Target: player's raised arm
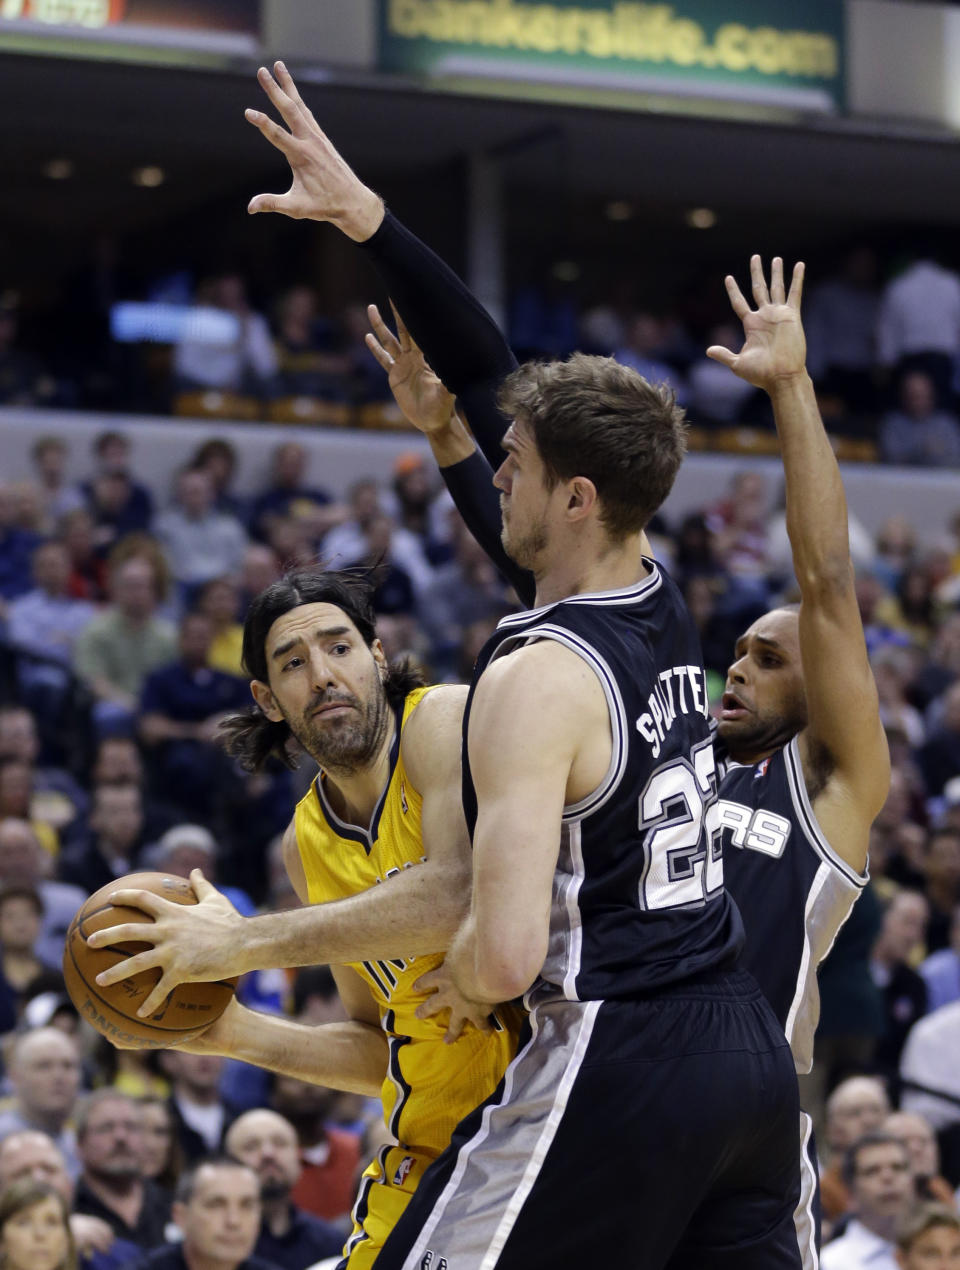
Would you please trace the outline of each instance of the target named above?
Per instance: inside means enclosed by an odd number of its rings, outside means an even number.
[[[889,775],[889,757],[855,594],[853,565],[850,559],[846,501],[839,469],[820,417],[813,385],[805,366],[805,342],[800,313],[804,265],[796,264],[788,295],[780,258],[772,260],[769,288],[758,255],[751,258],[752,308],[731,276],[725,280],[733,309],[744,325],[745,342],[739,354],[714,345],[707,354],[770,395],[782,451],[785,475],[787,525],[800,593],[799,636],[809,720],[799,739],[805,778],[821,826],[834,849],[859,872],[865,867],[869,826],[885,800]]]

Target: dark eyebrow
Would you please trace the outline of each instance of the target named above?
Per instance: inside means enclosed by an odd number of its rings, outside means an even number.
[[[278,660],[284,657],[298,645],[304,641],[304,637],[297,635],[277,646],[271,655],[271,660]],[[320,640],[340,637],[351,633],[351,627],[344,625],[323,628],[313,633],[316,638]]]
[[[764,645],[778,652],[785,652],[784,646],[775,639],[761,635],[754,635],[752,638],[754,642]],[[749,645],[749,636],[742,636],[736,643],[734,649],[734,656],[738,659],[744,655]]]
[[[778,641],[772,638],[761,635],[755,635],[754,640],[758,642],[778,651],[784,651],[784,646]]]

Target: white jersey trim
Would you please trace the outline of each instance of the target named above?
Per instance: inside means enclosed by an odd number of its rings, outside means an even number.
[[[507,629],[547,613],[561,604],[622,605],[631,604],[652,594],[662,586],[663,578],[659,565],[652,558],[643,557],[644,563],[650,566],[651,573],[639,582],[626,587],[607,591],[577,594],[512,615],[505,616],[498,624],[498,629]]]
[[[829,875],[829,869],[822,864],[815,875],[807,896],[804,914],[804,930],[803,947],[795,992],[784,1026],[785,1033],[791,1052],[795,1053],[794,1044],[794,1031],[798,1014],[807,996],[809,977],[816,972],[816,966],[812,964],[812,953],[810,937],[810,918]]]
[[[798,821],[808,841],[822,859],[840,873],[854,886],[861,890],[866,886],[869,880],[869,869],[859,875],[832,847],[820,827],[809,799],[799,753],[798,737],[794,737],[783,749],[788,784]]]

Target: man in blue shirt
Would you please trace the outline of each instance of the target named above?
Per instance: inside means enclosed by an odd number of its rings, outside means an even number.
[[[214,629],[209,618],[199,613],[188,613],[181,621],[179,635],[179,659],[152,672],[147,678],[142,692],[140,729],[142,739],[153,755],[159,794],[168,796],[180,807],[204,819],[210,805],[211,794],[228,763],[215,741],[219,718],[249,704],[249,691],[245,681],[209,667],[207,660]]]

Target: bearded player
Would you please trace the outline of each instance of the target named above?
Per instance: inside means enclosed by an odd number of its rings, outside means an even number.
[[[460,734],[466,689],[456,686],[424,687],[409,669],[388,666],[375,633],[370,584],[351,573],[291,573],[254,599],[244,625],[244,664],[251,675],[255,710],[228,721],[231,751],[252,771],[273,754],[284,759],[294,737],[317,762],[321,771],[298,806],[284,839],[285,867],[305,909],[246,920],[196,871],[191,878],[201,902],[183,923],[177,907],[142,891],[117,892],[117,901],[142,908],[156,919],[149,936],[183,949],[213,946],[231,976],[259,966],[299,966],[329,960],[350,1022],[309,1027],[233,1005],[187,1050],[228,1056],[318,1084],[382,1097],[387,1127],[399,1144],[382,1146],[362,1182],[345,1251],[349,1270],[369,1268],[430,1162],[447,1146],[454,1124],[495,1089],[514,1051],[518,1021],[508,1010],[490,1023],[451,992],[432,993],[431,977],[469,904],[469,855],[461,803]],[[115,982],[161,961],[162,951],[151,949],[106,972],[101,982]],[[158,1009],[168,990],[165,975],[140,1010],[146,1016]],[[90,939],[98,946],[125,940],[130,927],[118,926]]]

